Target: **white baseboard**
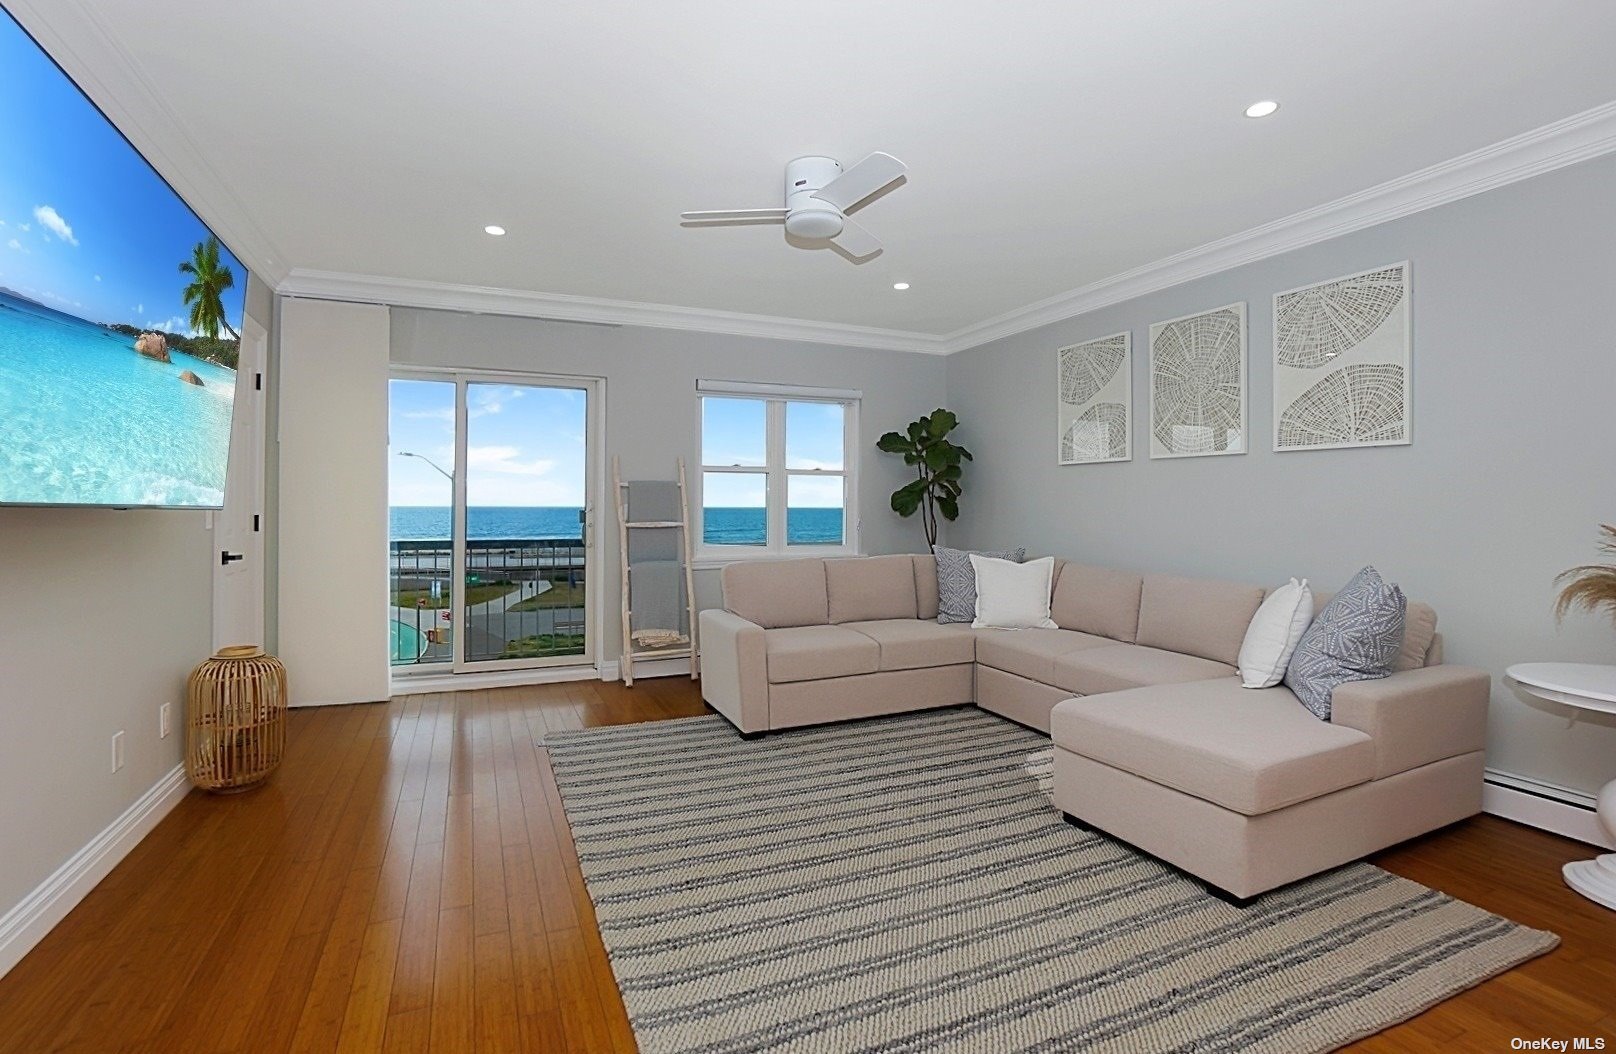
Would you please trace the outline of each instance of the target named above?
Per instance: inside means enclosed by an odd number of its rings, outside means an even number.
[[[1616,845],[1604,833],[1596,817],[1593,796],[1554,784],[1497,770],[1487,769],[1483,793],[1483,812],[1562,835],[1598,847],[1616,850]]]
[[[7,973],[67,915],[191,790],[182,765],[175,766],[128,808],[0,919],[0,977]]]

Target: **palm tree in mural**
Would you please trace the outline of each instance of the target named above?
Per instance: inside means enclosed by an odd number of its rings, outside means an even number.
[[[239,339],[239,333],[230,326],[222,301],[222,293],[233,286],[234,278],[230,268],[220,264],[220,245],[216,237],[211,234],[205,242],[199,242],[194,249],[192,258],[179,264],[179,272],[193,276],[183,292],[183,300],[190,308],[190,322],[193,332],[217,339],[221,325],[235,339]]]

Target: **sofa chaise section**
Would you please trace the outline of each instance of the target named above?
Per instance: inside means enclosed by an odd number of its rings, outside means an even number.
[[[1107,832],[1195,875],[1234,898],[1245,899],[1480,812],[1489,678],[1483,670],[1440,666],[1395,673],[1386,679],[1344,684],[1335,689],[1331,721],[1313,717],[1287,688],[1245,689],[1236,677],[1063,700],[1052,713],[1055,805],[1082,824]]]

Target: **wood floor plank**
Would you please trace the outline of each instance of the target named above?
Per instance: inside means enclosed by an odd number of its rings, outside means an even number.
[[[696,684],[673,677],[640,681],[633,689],[595,682],[405,696],[386,703],[295,711],[290,717],[286,763],[266,786],[243,795],[186,797],[0,984],[0,1054],[51,1051],[298,1051],[633,1051],[633,1037],[599,933],[543,738],[555,731],[706,714]],[[1616,916],[1575,895],[1559,878],[1562,863],[1594,855],[1589,847],[1490,817],[1480,817],[1376,855],[1382,867],[1519,921],[1561,934],[1563,946],[1349,1048],[1377,1054],[1507,1050],[1515,1037],[1600,1037],[1616,1048]]]

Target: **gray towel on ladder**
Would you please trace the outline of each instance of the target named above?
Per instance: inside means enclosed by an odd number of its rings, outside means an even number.
[[[678,560],[647,560],[630,564],[631,632],[643,630],[671,630],[687,634],[683,563]]]
[[[632,632],[644,630],[670,630],[688,635],[686,595],[684,573],[683,530],[667,528],[645,529],[629,528],[628,536],[629,588]],[[626,502],[629,522],[660,522],[681,521],[683,517],[681,494],[677,481],[628,481]]]

